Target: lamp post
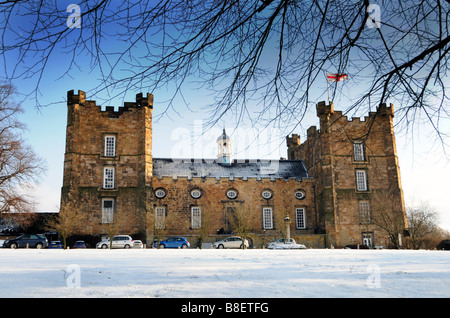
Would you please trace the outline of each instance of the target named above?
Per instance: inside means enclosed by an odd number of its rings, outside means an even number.
[[[290,238],[290,219],[288,215],[287,214],[284,220],[286,227],[286,232],[285,243],[289,242]]]

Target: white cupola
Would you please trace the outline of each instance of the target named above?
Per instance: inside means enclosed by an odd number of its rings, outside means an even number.
[[[217,138],[218,152],[217,159],[218,163],[225,164],[231,164],[232,162],[232,142],[230,138],[226,135],[225,129],[224,127],[222,135]]]

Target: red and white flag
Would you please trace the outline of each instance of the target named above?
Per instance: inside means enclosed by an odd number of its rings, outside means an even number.
[[[327,71],[327,81],[341,81],[349,78],[347,74],[337,73],[328,73]]]

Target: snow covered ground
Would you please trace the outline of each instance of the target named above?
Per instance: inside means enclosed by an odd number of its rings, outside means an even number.
[[[394,297],[450,297],[450,251],[442,251],[309,249],[305,250],[213,250],[209,249],[165,250],[148,249],[116,250],[72,250],[0,249],[0,297],[95,297],[99,298],[114,297],[205,298],[267,298],[344,297]]]

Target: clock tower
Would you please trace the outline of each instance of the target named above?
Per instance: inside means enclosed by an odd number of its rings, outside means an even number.
[[[232,164],[232,142],[230,138],[226,135],[225,129],[224,127],[222,135],[218,137],[217,141],[218,149],[217,162],[221,164],[228,165]]]

